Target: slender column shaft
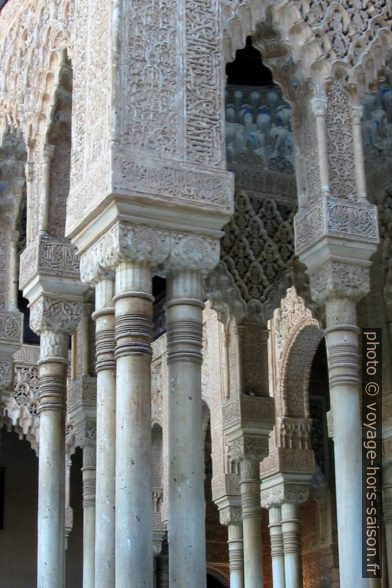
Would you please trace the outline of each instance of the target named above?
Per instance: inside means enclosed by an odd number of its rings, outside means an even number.
[[[48,144],[44,146],[43,163],[42,162],[43,169],[43,183],[41,187],[40,197],[39,216],[38,223],[40,232],[48,232],[49,212],[49,202],[50,180],[50,170],[51,162],[54,152],[54,146]]]
[[[356,181],[358,196],[362,199],[366,199],[366,177],[365,172],[363,148],[361,123],[363,106],[357,105],[352,107],[352,123],[353,141],[355,164]]]
[[[384,519],[385,537],[388,575],[388,581],[390,586],[392,586],[392,464],[388,464],[384,469],[383,474],[383,501]],[[385,571],[385,565],[383,567]]]
[[[321,187],[323,193],[328,193],[329,191],[328,157],[327,148],[327,136],[325,114],[326,116],[326,99],[317,97],[312,100],[312,106],[316,121],[316,127],[318,147],[320,178]]]
[[[151,467],[151,351],[152,321],[152,280],[150,268],[146,263],[119,263],[116,272],[115,321],[116,355],[116,536],[115,544],[116,554],[116,586],[123,588],[151,588],[153,584],[152,480]]]
[[[43,331],[41,335],[40,384],[40,433],[39,456],[38,509],[38,539],[37,584],[38,588],[60,588],[64,585],[65,561],[65,402],[67,351],[67,335]]]
[[[204,588],[206,583],[204,472],[202,425],[201,383],[202,343],[202,280],[200,272],[189,270],[171,272],[168,282],[167,322],[169,385],[169,583],[172,588]]]
[[[9,304],[11,308],[17,308],[18,294],[18,276],[17,278],[18,270],[17,241],[18,240],[19,232],[13,231],[11,235],[10,249],[9,270],[10,281],[9,282]]]
[[[293,503],[283,503],[281,507],[281,519],[283,539],[284,562],[285,578],[285,588],[302,588],[301,559],[300,530],[298,516],[298,506]]]
[[[341,586],[367,587],[368,580],[362,578],[361,552],[362,554],[361,504],[362,500],[361,437],[359,382],[358,330],[356,324],[356,313],[355,302],[349,299],[329,299],[326,303],[327,329],[326,334],[330,393],[333,418],[337,514],[340,581]]]
[[[243,539],[242,524],[228,524],[228,539],[229,557],[230,579],[230,588],[243,588]]]
[[[262,588],[263,583],[262,566],[262,546],[261,523],[260,490],[259,463],[260,462],[248,459],[241,460],[240,482],[243,528],[244,568],[244,582],[246,588]]]
[[[281,516],[281,509],[279,506],[269,507],[269,524],[270,536],[271,550],[272,568],[273,588],[285,588],[285,565],[283,549],[283,540]]]
[[[96,310],[93,316],[96,322],[96,361],[97,385],[96,460],[96,505],[95,546],[95,588],[113,588],[115,579],[115,406],[116,398],[114,349],[115,345],[114,334],[114,313],[113,302],[114,284],[112,279],[103,279],[96,286]]]
[[[73,524],[73,511],[70,502],[70,478],[72,462],[70,457],[66,457],[65,470],[65,549],[67,549],[68,538],[72,530]]]
[[[96,463],[96,449],[95,445],[86,445],[83,449],[83,466],[82,470],[83,484],[83,588],[94,588],[95,558],[95,497],[96,475],[95,469]]]
[[[82,375],[89,375],[89,317],[91,312],[89,304],[85,304],[83,310],[80,322],[80,337],[81,343],[80,347],[81,359],[81,365]]]

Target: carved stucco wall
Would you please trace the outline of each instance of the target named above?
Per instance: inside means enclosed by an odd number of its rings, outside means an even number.
[[[388,0],[345,0],[339,3],[332,3],[327,0],[286,0],[276,3],[271,0],[235,0],[234,2],[227,0],[225,4],[225,34],[224,39],[225,53],[227,60],[233,59],[236,50],[242,47],[247,36],[257,33],[264,48],[263,59],[273,67],[280,63],[280,68],[291,73],[289,84],[294,87],[299,78],[311,78],[315,84],[325,83],[339,68],[347,76],[347,80],[361,93],[373,83],[392,45],[391,18]]]

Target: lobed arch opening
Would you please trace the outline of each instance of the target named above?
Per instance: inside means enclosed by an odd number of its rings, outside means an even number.
[[[309,405],[308,392],[310,375],[315,355],[323,337],[323,331],[317,326],[313,324],[305,324],[298,327],[293,335],[285,358],[282,363],[282,374],[283,416],[305,418],[309,417]]]

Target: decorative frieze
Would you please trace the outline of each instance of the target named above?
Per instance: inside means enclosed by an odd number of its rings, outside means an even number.
[[[18,311],[14,311],[0,310],[0,348],[4,349],[9,349],[11,354],[18,348],[22,345],[23,326],[23,315]]]
[[[83,375],[76,379],[69,381],[67,389],[67,405],[68,413],[71,415],[75,413],[80,409],[89,409],[95,411],[96,403],[96,378],[94,377]]]
[[[345,199],[328,196],[322,196],[322,202],[310,208],[305,208],[296,215],[294,223],[295,227],[295,241],[296,253],[300,254],[309,247],[326,236],[332,236],[342,238],[349,238],[377,244],[379,239],[377,217],[377,210],[375,206],[365,201],[357,202],[350,202]]]
[[[79,279],[79,263],[76,248],[66,239],[40,234],[28,246],[21,255],[20,264],[20,289],[25,288],[32,279],[38,274],[43,274],[50,276],[61,278]]]
[[[0,356],[0,389],[1,391],[5,390],[9,390],[12,382],[13,374],[13,364],[12,359],[6,356]]]
[[[266,422],[273,423],[275,418],[274,403],[270,397],[252,396],[241,394],[239,398],[224,403],[222,407],[223,417],[223,425],[225,430],[228,430],[232,427],[238,425],[241,421],[244,426],[249,426],[256,425],[262,421]]]
[[[212,491],[212,497],[215,502],[219,502],[221,498],[225,498],[228,496],[239,496],[240,492],[239,481],[239,475],[235,473],[228,473],[220,476],[214,476],[211,483]]]

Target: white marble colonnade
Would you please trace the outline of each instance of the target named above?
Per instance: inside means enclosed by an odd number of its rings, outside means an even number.
[[[152,585],[153,565],[151,454],[151,386],[152,274],[158,264],[164,265],[168,280],[167,319],[169,383],[170,402],[169,407],[169,575],[171,584],[181,586],[185,583],[200,588],[206,580],[204,501],[204,465],[201,420],[201,359],[203,292],[202,273],[216,262],[219,249],[217,240],[205,239],[192,234],[178,236],[166,230],[155,230],[150,227],[119,223],[101,239],[105,249],[99,241],[83,254],[81,260],[81,273],[83,281],[96,285],[96,299],[99,304],[93,315],[96,321],[97,339],[97,503],[101,500],[99,484],[110,483],[110,473],[103,468],[103,453],[99,449],[106,439],[106,452],[115,445],[115,458],[110,460],[110,468],[115,460],[115,530],[109,538],[97,506],[96,525],[96,584],[106,588],[114,584],[109,578],[109,566],[113,561],[109,545],[115,542],[115,585],[148,587]],[[110,422],[110,435],[106,436],[100,406],[100,398],[112,408],[105,417],[107,423],[114,411],[112,401],[116,398],[116,423]],[[97,562],[98,546],[105,542],[108,560]],[[184,255],[184,249],[178,249],[178,256],[173,255],[180,239],[190,253]],[[113,306],[114,310],[115,368],[116,379],[114,385],[113,341]],[[138,244],[144,241],[152,244],[147,253]],[[101,385],[101,373],[109,380],[109,386]],[[97,572],[106,562],[106,569],[100,577]],[[109,273],[116,275],[114,288]]]

